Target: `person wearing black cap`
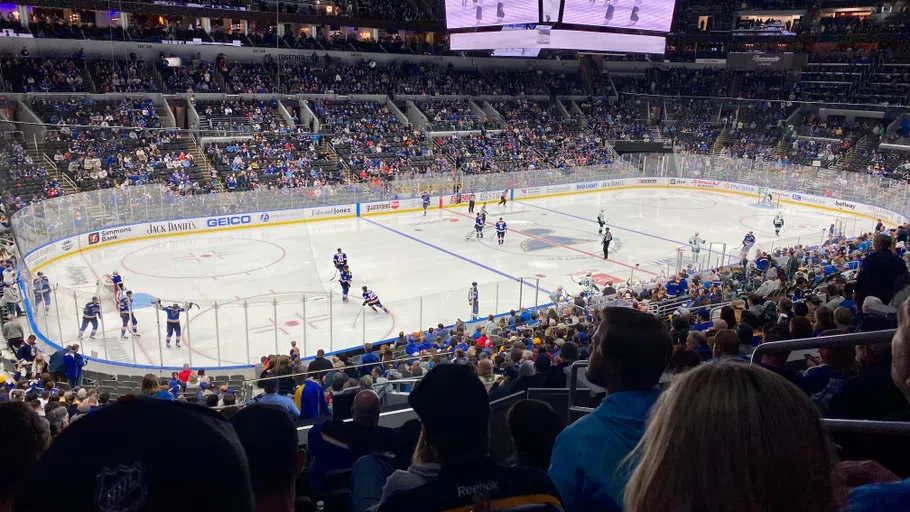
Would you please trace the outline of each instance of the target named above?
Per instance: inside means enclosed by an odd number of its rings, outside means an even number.
[[[421,510],[446,510],[473,506],[475,510],[541,510],[563,511],[562,504],[554,486],[543,472],[528,468],[508,467],[497,464],[489,457],[489,427],[490,409],[485,388],[468,365],[440,365],[431,370],[409,395],[408,402],[420,418],[422,426],[416,452],[433,453],[440,466],[438,476],[417,487],[393,489],[387,484],[377,512],[413,510],[416,503]]]
[[[122,400],[117,403],[97,410],[73,423],[53,443],[34,467],[17,497],[14,508],[16,512],[37,512],[71,510],[150,512],[173,510],[216,510],[220,512],[254,512],[255,505],[247,459],[244,449],[231,425],[215,411],[191,404],[158,400]],[[181,460],[204,461],[218,471],[196,473],[192,486],[187,484],[187,474],[174,464]],[[79,467],[67,475],[66,492],[49,492],[45,476],[67,467]],[[169,426],[179,426],[179,436],[173,431]],[[226,474],[231,485],[223,485]]]

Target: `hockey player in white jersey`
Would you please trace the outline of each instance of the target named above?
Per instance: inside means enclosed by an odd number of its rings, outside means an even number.
[[[784,220],[783,216],[782,211],[779,211],[775,217],[773,221],[776,236],[778,236],[781,230],[784,225]]]
[[[697,232],[689,239],[690,250],[691,248],[693,262],[697,263],[699,256],[701,248],[705,243],[705,240],[701,238]]]
[[[604,209],[601,209],[600,212],[597,217],[597,221],[599,225],[599,227],[598,234],[602,234],[605,226],[609,219],[606,218],[605,215]]]
[[[596,284],[591,272],[589,272],[577,283],[582,287],[584,292],[588,296],[592,295],[594,291],[600,291]]]
[[[570,299],[570,298],[562,286],[558,286],[556,290],[549,295],[549,297],[553,305],[558,308],[562,304]]]

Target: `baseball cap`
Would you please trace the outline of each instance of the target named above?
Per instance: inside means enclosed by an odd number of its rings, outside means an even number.
[[[476,436],[486,436],[490,411],[488,395],[484,386],[469,365],[453,364],[443,364],[435,367],[426,375],[409,395],[408,402],[417,414],[428,434],[434,439],[443,440],[450,438],[470,438]]]
[[[54,442],[32,470],[32,474],[19,494],[14,508],[16,512],[56,510],[127,510],[134,512],[186,509],[252,512],[255,507],[246,455],[232,426],[215,411],[191,404],[143,398],[132,398],[95,411],[69,426]],[[52,474],[77,460],[79,469],[67,475],[67,492],[47,492],[47,483],[42,475]],[[187,485],[186,472],[175,470],[175,463],[182,460],[202,460],[219,470],[215,472],[201,471],[194,475],[192,485]],[[226,474],[232,485],[223,485]]]

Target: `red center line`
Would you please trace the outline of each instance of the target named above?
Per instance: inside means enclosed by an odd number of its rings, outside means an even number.
[[[659,274],[638,267],[615,260],[604,260],[602,256],[573,247],[531,234],[523,232],[514,228],[509,227],[508,231],[517,233],[527,237],[542,241],[553,246],[562,248],[586,255],[593,258],[637,270],[650,275],[656,276]],[[448,209],[443,210],[456,215],[470,218],[474,218],[469,215]]]

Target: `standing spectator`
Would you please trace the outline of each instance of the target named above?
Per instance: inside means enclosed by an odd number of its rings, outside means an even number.
[[[64,359],[67,379],[71,387],[75,388],[82,385],[83,373],[83,368],[86,363],[82,355],[79,351],[79,344],[74,344],[71,349],[64,354]]]
[[[294,401],[300,411],[301,417],[305,419],[314,419],[319,417],[328,415],[328,408],[322,386],[316,375],[309,374],[303,384],[299,385],[294,392]]]
[[[543,387],[550,388],[568,388],[568,377],[572,366],[578,358],[578,346],[575,342],[569,341],[562,345],[558,359],[559,363],[551,366],[544,378]]]
[[[49,360],[49,365],[48,369],[55,381],[62,381],[67,379],[66,372],[66,365],[65,356],[67,352],[71,350],[71,346],[67,345],[59,350],[55,351],[51,356]]]
[[[278,394],[278,381],[275,379],[269,379],[261,381],[264,394],[255,397],[246,403],[249,404],[258,403],[273,404],[281,407],[295,420],[300,417],[300,412],[293,399],[287,396]]]
[[[894,296],[895,292],[903,288],[910,280],[910,275],[904,262],[891,250],[892,240],[888,235],[879,234],[874,237],[873,244],[874,251],[863,260],[856,283],[857,303],[862,304],[866,296],[877,296],[884,304],[888,304]]]
[[[409,484],[393,489],[388,485],[383,490],[378,512],[410,510],[418,503],[423,510],[447,510],[465,507],[477,510],[492,510],[494,503],[505,501],[515,502],[529,508],[558,511],[563,509],[557,491],[543,472],[525,468],[511,468],[496,464],[489,457],[489,425],[490,411],[485,388],[467,365],[444,364],[433,368],[409,396],[408,401],[421,420],[421,431],[416,452],[430,454],[441,465],[437,477],[428,479],[411,479]]]
[[[16,354],[23,343],[24,337],[24,332],[21,324],[15,321],[16,317],[13,315],[9,315],[7,323],[4,324],[2,328],[2,334],[7,343],[10,350],[14,354]]]
[[[715,364],[704,364],[680,376],[661,398],[655,408],[647,431],[633,456],[639,463],[630,479],[624,495],[625,511],[648,512],[673,510],[728,511],[736,501],[735,510],[771,512],[834,512],[840,509],[837,496],[835,455],[816,408],[800,390],[781,377],[758,366],[719,361]],[[712,468],[709,477],[704,468]]]
[[[6,445],[3,452],[16,464],[15,470],[9,471],[0,481],[0,510],[8,511],[12,509],[12,504],[16,494],[25,483],[30,471],[51,443],[51,437],[48,423],[23,402],[14,401],[0,403],[0,435]]]
[[[608,395],[594,411],[566,428],[557,438],[548,474],[556,486],[568,512],[579,512],[591,510],[622,510],[624,489],[630,470],[622,466],[622,462],[635,446],[644,433],[646,420],[661,391],[656,387],[672,354],[672,340],[664,324],[653,315],[628,308],[611,307],[603,309],[602,320],[593,336],[587,380],[608,390]]]
[[[319,372],[315,374],[320,381],[325,376],[326,372],[333,369],[333,365],[331,361],[325,358],[325,353],[323,349],[318,349],[316,357],[309,363],[308,370],[310,372]]]

